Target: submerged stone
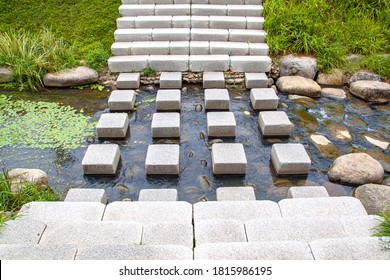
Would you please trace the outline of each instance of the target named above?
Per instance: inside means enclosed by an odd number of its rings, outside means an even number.
[[[335,158],[341,155],[341,153],[332,142],[328,140],[325,136],[318,134],[313,134],[309,136],[311,141],[319,151],[327,157],[330,158]]]
[[[353,100],[352,98],[348,104],[346,104],[346,109],[348,112],[352,112],[357,114],[360,115],[371,115],[373,114],[373,110],[370,107],[365,101],[354,98]]]
[[[353,140],[353,137],[348,129],[343,125],[335,122],[330,121],[326,121],[325,124],[326,128],[332,137],[340,140],[349,142]]]
[[[341,121],[344,119],[345,113],[344,106],[340,103],[329,103],[331,104],[327,104],[321,108],[325,109],[324,110],[326,114],[327,118],[331,119],[335,121]]]
[[[293,101],[295,103],[302,106],[302,107],[307,108],[313,108],[317,106],[317,102],[313,99],[309,97],[298,95],[290,95],[289,94],[288,99]]]
[[[350,126],[355,128],[359,128],[364,129],[367,127],[368,123],[366,122],[361,118],[357,115],[353,114],[347,114],[345,118],[345,123]]]
[[[380,135],[369,133],[365,133],[362,135],[365,140],[374,145],[382,149],[382,150],[386,150],[390,145],[390,142],[384,137]]]
[[[319,129],[319,124],[317,120],[314,116],[307,112],[303,110],[294,110],[293,112],[298,118],[299,125],[307,132],[310,133],[317,131],[318,127]]]

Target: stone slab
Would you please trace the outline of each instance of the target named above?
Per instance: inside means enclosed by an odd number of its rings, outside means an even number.
[[[224,88],[225,86],[225,80],[224,73],[222,72],[204,72],[203,75],[203,88],[207,89],[210,88]]]
[[[266,41],[266,32],[263,30],[243,29],[229,29],[229,41],[233,42],[237,42],[258,43],[265,43]],[[268,72],[266,71],[260,71],[263,72]]]
[[[160,76],[160,88],[165,89],[180,89],[182,86],[182,73],[180,72],[162,72]]]
[[[222,220],[213,220],[202,220],[195,223],[194,230],[195,234],[196,246],[206,243],[214,243],[237,242],[247,242],[247,240],[244,225],[242,221],[230,219]]]
[[[137,16],[135,20],[135,27],[138,28],[171,28],[172,26],[172,16],[167,15],[169,16]]]
[[[228,90],[226,89],[205,89],[204,97],[205,103],[205,109],[208,110],[229,110],[230,99]]]
[[[301,186],[297,187],[290,187],[288,191],[287,198],[305,198],[324,197],[329,197],[329,195],[325,187],[321,186]]]
[[[132,55],[130,56],[114,56],[109,58],[108,60],[108,64],[110,71],[114,73],[138,71],[142,71],[144,69],[148,67],[148,61],[149,57],[148,56],[140,55]]]
[[[152,33],[153,37],[153,41],[189,41],[190,39],[190,29],[188,28],[155,28]]]
[[[139,194],[138,202],[139,201],[177,201],[178,199],[178,193],[176,189],[142,189]]]
[[[249,53],[249,47],[248,43],[244,42],[210,42],[210,54],[215,55],[221,55],[225,54],[232,55],[248,55]]]
[[[385,242],[375,237],[367,237],[363,238],[351,238],[327,239],[317,240],[310,243],[310,245],[313,255],[316,260],[390,260],[390,256],[389,249],[385,250]]]
[[[335,217],[339,218],[349,216],[349,217],[358,216],[363,216],[367,215],[367,213],[360,201],[358,199],[351,197],[323,197],[319,198],[304,198],[286,199],[282,200],[278,203],[283,217],[286,218],[298,218],[321,217]]]
[[[245,84],[246,88],[250,89],[257,88],[267,88],[268,86],[268,78],[266,74],[264,73],[245,73]]]
[[[230,68],[229,67],[230,60],[228,55],[190,55],[189,60],[189,67],[190,71],[195,72],[209,72],[226,71]]]
[[[180,169],[179,163],[180,155],[180,149],[179,145],[173,144],[157,144],[153,145],[149,145],[147,152],[145,163],[146,170],[146,174],[151,175],[179,175]]]
[[[280,210],[276,202],[268,201],[215,201],[201,202],[194,204],[194,223],[195,225],[198,221],[210,219],[232,219],[239,220],[244,222],[249,220],[263,218],[274,218],[281,217]]]
[[[205,29],[210,28],[210,17],[208,16],[201,16],[193,15],[195,16],[191,16],[191,28],[200,28]]]
[[[115,175],[119,164],[120,158],[120,152],[118,144],[92,144],[89,145],[82,161],[83,170],[84,174],[89,175]]]
[[[272,260],[313,260],[310,248],[306,243],[293,241],[278,241],[280,242],[242,243],[220,243],[202,244],[196,247],[194,251],[194,259],[197,260]]]
[[[126,56],[131,54],[131,50],[132,42],[114,42],[111,46],[111,51],[113,55],[120,56]]]
[[[77,247],[66,245],[36,245],[6,244],[0,244],[0,259],[3,260],[74,260],[77,251]]]
[[[153,138],[179,138],[180,136],[180,114],[178,113],[154,113],[153,116],[151,127],[151,133]]]
[[[129,118],[127,113],[106,113],[102,114],[96,126],[96,133],[98,138],[125,138],[127,133],[129,129]]]
[[[234,71],[235,72],[261,72],[259,73],[269,72],[271,69],[271,61],[270,57],[266,56],[230,56],[230,70]]]
[[[250,98],[253,109],[258,110],[276,110],[278,106],[279,100],[279,98],[275,92],[272,88],[255,88],[250,90]]]
[[[141,41],[134,41],[136,42],[132,42],[132,46],[131,51],[132,55],[168,55],[170,50],[170,42],[168,41],[147,41],[149,42]]]
[[[367,216],[344,217],[340,219],[340,220],[349,238],[350,237],[370,237],[378,232],[376,228],[380,225],[383,220],[383,218],[379,216],[375,215],[369,215]]]
[[[220,187],[216,189],[216,193],[217,201],[255,201],[256,199],[255,193],[253,187],[247,187],[244,186],[240,187]]]
[[[263,11],[263,7],[260,5],[227,5],[227,15],[230,16],[247,16],[258,17],[262,16]]]
[[[17,219],[15,220],[11,220],[6,222],[0,229],[0,244],[28,244],[32,245],[34,244],[38,244],[41,237],[46,228],[46,224],[44,222],[35,220],[21,220]]]
[[[183,16],[191,14],[191,5],[189,4],[176,4],[172,5],[156,5],[155,10],[155,15],[166,15],[179,16]]]
[[[143,41],[152,41],[152,33],[153,29],[151,28],[135,28],[133,29],[117,29],[114,33],[114,38],[115,42],[124,42]]]
[[[193,247],[194,239],[193,228],[192,224],[184,223],[170,223],[159,222],[150,224],[144,226],[143,231],[142,241],[142,245],[179,245],[186,246],[192,249]]]
[[[207,41],[191,41],[190,44],[190,59],[192,55],[209,55],[210,53],[210,49],[209,44],[211,44]]]
[[[263,17],[253,17],[247,16],[246,19],[246,28],[249,29],[259,30],[263,29],[265,20],[264,19]]]
[[[123,16],[121,17],[132,16],[150,16],[155,15],[155,5],[153,4],[141,4],[143,5],[135,4],[124,4],[126,5],[121,5],[119,8],[119,13]]]
[[[176,111],[180,111],[181,107],[181,91],[179,90],[174,90],[170,89],[172,90],[158,90],[156,98],[156,109],[159,111],[170,111],[168,110]]]
[[[192,28],[191,31],[191,41],[223,41],[227,42],[229,38],[229,31],[226,29],[221,29],[201,28]]]
[[[112,111],[130,111],[134,110],[134,107],[136,99],[136,95],[134,90],[113,90],[108,100],[108,106],[111,112]]]
[[[236,121],[233,113],[231,112],[208,112],[207,115],[207,132],[209,137],[235,137],[236,135]]]
[[[271,156],[271,160],[273,164],[275,170],[278,175],[286,175],[297,174],[295,175],[304,174],[308,174],[310,170],[311,164],[311,160],[303,145],[294,143],[286,144],[274,144],[272,147]]]
[[[249,47],[249,55],[254,56],[268,56],[269,54],[269,48],[268,44],[264,43],[252,43],[250,42],[248,43]]]
[[[247,22],[245,17],[224,16],[217,16],[211,15],[209,18],[210,24],[210,28],[213,29],[246,29],[246,22]]]
[[[135,22],[136,18],[135,16],[133,17],[119,17],[116,21],[118,30],[119,29],[128,29],[135,28]]]
[[[190,42],[188,41],[171,41],[170,44],[170,54],[173,55],[189,55],[190,53]]]
[[[157,71],[163,72],[164,71],[173,72],[184,71],[188,71],[189,67],[189,56],[187,55],[150,55],[149,57],[148,64],[151,68]]]
[[[64,200],[66,202],[99,202],[107,205],[108,199],[104,189],[87,189],[77,188],[73,188],[68,191],[66,196]]]
[[[230,175],[233,174],[246,174],[247,164],[247,159],[245,154],[244,145],[237,143],[218,143],[212,145],[212,159],[213,173],[217,175],[224,174]]]
[[[259,113],[259,124],[261,132],[264,137],[271,136],[290,136],[291,132],[292,124],[287,115],[284,111],[265,111]]]
[[[191,16],[187,15],[185,16],[173,16],[172,19],[172,28],[190,28],[191,26]]]
[[[192,4],[191,7],[191,14],[194,15],[201,15],[206,16],[215,15],[226,16],[227,14],[227,6],[225,5],[219,5],[201,4]]]

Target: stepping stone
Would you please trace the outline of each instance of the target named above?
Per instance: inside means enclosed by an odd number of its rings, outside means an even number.
[[[224,73],[222,72],[204,72],[203,75],[203,88],[207,89],[214,88],[224,88],[225,86],[225,82]]]
[[[136,99],[135,91],[131,90],[114,90],[111,94],[108,100],[108,106],[111,112],[112,111],[130,111],[134,110],[134,107]]]
[[[345,217],[340,219],[343,226],[348,237],[371,237],[379,231],[376,228],[380,225],[383,220],[383,217],[375,215],[370,215],[366,216]]]
[[[142,245],[181,245],[186,246],[192,249],[194,244],[194,239],[193,228],[192,224],[188,223],[176,223],[156,222],[144,226],[143,230],[142,241]]]
[[[97,138],[125,138],[129,128],[129,119],[127,113],[105,113],[107,114],[102,114],[96,126]]]
[[[329,197],[329,195],[325,187],[321,186],[302,186],[298,187],[290,187],[288,191],[287,198],[306,198],[325,197]]]
[[[179,90],[158,90],[156,98],[156,110],[167,111],[171,110],[176,111],[180,111],[181,107],[181,91]]]
[[[96,175],[115,175],[117,170],[120,159],[120,152],[118,144],[93,144],[88,146],[87,150],[82,161],[82,163],[84,174],[89,175],[93,174]]]
[[[245,82],[246,88],[250,89],[257,88],[267,88],[268,86],[268,78],[266,74],[264,73],[245,73]]]
[[[182,86],[182,73],[180,72],[162,72],[160,78],[160,88],[165,89],[180,89]]]
[[[217,175],[224,174],[246,174],[247,162],[243,144],[234,143],[218,143],[212,145],[212,157],[213,173]]]
[[[77,252],[77,248],[73,246],[69,245],[38,245],[4,244],[0,244],[0,259],[3,260],[74,260]]]
[[[207,243],[213,243],[236,242],[247,242],[247,240],[243,221],[228,219],[226,220],[205,220],[199,221],[195,223],[194,230],[195,234],[196,246],[200,244]]]
[[[107,205],[108,199],[104,189],[89,189],[73,188],[68,191],[68,192],[64,200],[66,202],[99,202]]]
[[[5,225],[0,228],[0,244],[28,244],[32,245],[34,244],[38,244],[44,231],[46,228],[46,224],[41,221],[33,220],[20,220],[16,219],[18,220],[13,220],[7,221]]]
[[[177,201],[178,199],[178,194],[176,189],[142,189],[139,194],[138,202],[139,201]]]
[[[229,93],[227,89],[205,89],[204,97],[205,103],[205,109],[208,110],[229,110],[229,106],[230,100]]]
[[[216,193],[217,201],[254,201],[256,200],[255,193],[253,187],[221,187],[216,189]]]
[[[180,170],[179,167],[180,149],[179,145],[173,144],[157,144],[155,145],[149,145],[146,157],[145,165],[146,167],[146,174],[151,175],[179,175]]]
[[[234,115],[232,112],[208,112],[207,115],[207,132],[209,137],[235,137],[236,135],[236,123]]]
[[[264,137],[271,136],[290,136],[292,124],[289,119],[287,115],[284,111],[267,111],[265,112],[260,112],[259,115],[259,119],[258,119],[261,132]]]
[[[250,98],[252,106],[254,110],[276,110],[278,106],[279,98],[275,92],[272,88],[254,88],[256,89],[251,89],[250,94]]]
[[[119,89],[136,89],[140,87],[140,73],[120,73],[117,79],[117,82],[116,87]]]
[[[154,113],[153,116],[151,127],[152,133],[152,137],[155,138],[180,138],[180,114],[178,113]]]
[[[298,175],[303,174],[308,174],[310,170],[311,164],[311,160],[304,147],[302,144],[274,144],[272,147],[271,156],[271,160],[276,171],[277,175],[289,175],[294,174]]]

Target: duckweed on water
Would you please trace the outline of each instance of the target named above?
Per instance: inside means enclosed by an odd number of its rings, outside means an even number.
[[[0,147],[9,146],[21,148],[27,147],[30,148],[51,148],[74,149],[82,145],[87,135],[93,134],[94,123],[90,123],[90,117],[83,115],[83,111],[79,112],[70,106],[62,106],[58,103],[44,102],[32,102],[21,100],[15,100],[4,95],[0,95]]]

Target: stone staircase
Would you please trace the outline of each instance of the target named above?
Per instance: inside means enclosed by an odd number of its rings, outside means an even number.
[[[390,259],[390,252],[384,241],[372,236],[374,227],[380,223],[380,217],[368,215],[359,200],[351,197],[328,197],[324,187],[291,187],[288,198],[277,203],[270,201],[256,201],[253,188],[249,187],[217,189],[217,201],[192,204],[177,201],[177,190],[141,190],[139,202],[113,202],[106,205],[107,200],[104,191],[91,189],[70,189],[64,202],[33,202],[23,206],[18,219],[8,222],[0,231],[0,258],[4,260],[10,259],[89,260],[129,259],[138,260],[220,260],[224,259],[251,260],[317,260]]]

